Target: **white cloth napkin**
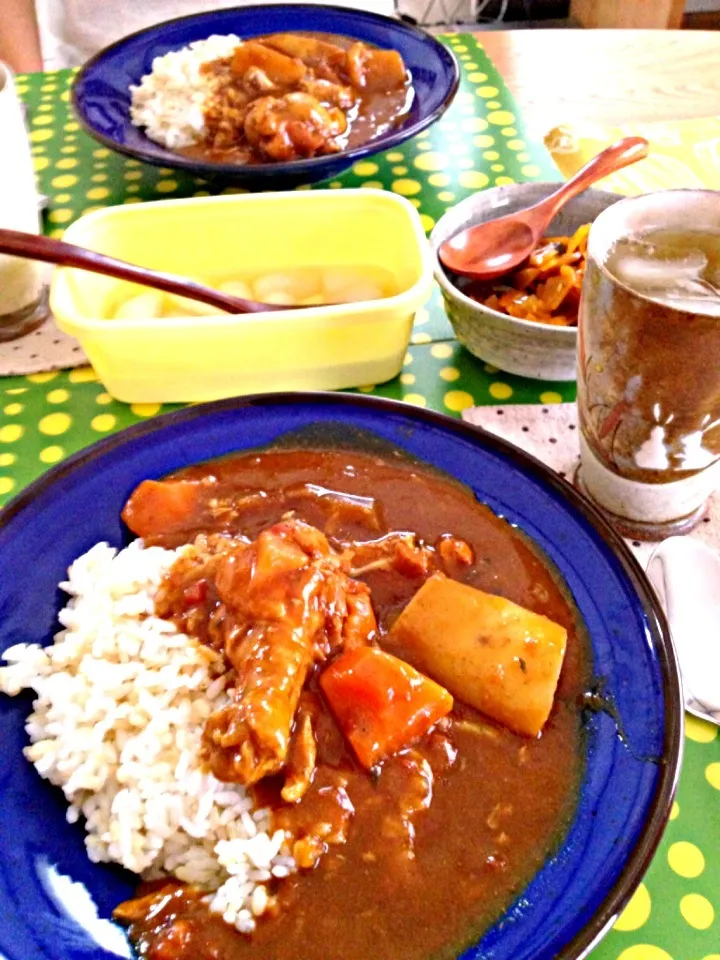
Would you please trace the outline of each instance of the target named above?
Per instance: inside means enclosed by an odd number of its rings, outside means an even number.
[[[661,545],[630,540],[626,542],[644,569],[648,568],[651,581],[667,613],[682,672],[687,703],[701,712],[709,711],[720,724],[720,490],[711,497],[706,518],[689,534],[681,538],[669,538]],[[524,449],[571,482],[580,458],[576,404],[556,404],[542,406],[527,405],[471,407],[464,411],[462,418]],[[676,541],[686,542],[678,551]],[[703,545],[710,550],[692,549]]]
[[[522,405],[471,407],[463,411],[463,419],[501,437],[524,449],[571,482],[579,460],[579,450],[577,408],[574,403],[541,405]],[[720,553],[720,490],[711,497],[707,516],[688,536],[698,539]],[[645,568],[657,544],[625,540],[641,564]]]
[[[40,327],[21,338],[6,342],[0,342],[0,376],[14,376],[81,366],[88,363],[87,357],[76,340],[58,329],[51,315]]]
[[[696,540],[686,536],[668,538],[658,546],[651,558],[647,569],[648,575],[666,611],[680,662],[685,688],[686,701],[698,711],[710,713],[720,724],[720,554]]]

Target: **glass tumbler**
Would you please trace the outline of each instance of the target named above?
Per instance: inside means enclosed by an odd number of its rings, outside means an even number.
[[[0,228],[40,233],[38,196],[29,142],[22,108],[10,68],[0,61]],[[14,340],[39,326],[47,317],[47,293],[43,266],[38,262],[0,254],[0,341]]]
[[[579,319],[578,358],[578,406],[582,457],[575,483],[605,510],[624,535],[652,541],[689,530],[703,517],[709,495],[720,486],[720,192],[700,190],[671,190],[622,200],[601,213],[591,227]],[[701,235],[708,246],[707,272],[690,281],[681,270],[704,255],[692,246]],[[663,259],[657,230],[673,236],[679,250],[688,249],[685,261]],[[644,238],[643,258],[622,262],[618,242]]]

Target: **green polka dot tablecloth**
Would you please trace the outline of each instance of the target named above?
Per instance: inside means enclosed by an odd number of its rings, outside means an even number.
[[[558,173],[544,149],[527,138],[522,121],[506,87],[478,41],[468,34],[444,37],[462,64],[462,83],[454,104],[440,122],[411,142],[356,164],[349,172],[319,188],[374,187],[390,189],[411,199],[428,231],[446,208],[480,188],[516,181],[558,179]],[[689,716],[681,782],[668,829],[642,885],[609,934],[592,953],[593,960],[720,960],[720,730]],[[101,147],[82,133],[69,108],[70,71],[18,77],[19,89],[27,104],[35,162],[41,189],[51,199],[46,217],[46,232],[59,237],[70,222],[97,206],[238,190],[233,187],[222,189],[177,171],[143,165]],[[126,405],[113,400],[88,367],[67,371],[0,379],[0,504],[49,467],[100,437],[172,408],[153,404]],[[522,402],[556,403],[574,399],[575,384],[542,383],[503,374],[469,355],[454,338],[436,291],[426,309],[419,310],[402,374],[392,382],[362,390],[458,416],[469,405]]]

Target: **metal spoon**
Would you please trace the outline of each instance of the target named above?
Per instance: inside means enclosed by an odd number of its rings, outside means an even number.
[[[459,275],[485,280],[496,278],[516,268],[530,255],[541,239],[551,221],[564,204],[598,180],[647,156],[649,145],[647,140],[639,137],[629,137],[615,143],[590,160],[578,173],[547,198],[530,207],[493,220],[466,228],[442,244],[439,249],[439,257],[445,267]]]
[[[256,313],[292,309],[288,306],[263,303],[225,294],[183,277],[156,271],[128,263],[109,256],[55,239],[13,230],[0,229],[0,253],[86,270],[141,284],[216,307],[231,314]]]
[[[720,556],[702,543],[689,537],[671,537],[662,542],[655,550],[648,563],[647,572],[666,612],[681,667],[686,711],[720,726]]]

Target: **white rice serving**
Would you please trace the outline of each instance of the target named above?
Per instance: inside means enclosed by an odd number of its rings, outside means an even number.
[[[68,821],[85,820],[87,853],[93,862],[115,862],[149,879],[167,874],[208,889],[211,908],[239,930],[248,934],[268,904],[267,881],[293,872],[294,861],[283,853],[285,833],[271,833],[268,810],[254,808],[249,794],[239,785],[222,783],[203,769],[200,759],[201,738],[207,716],[228,700],[216,654],[154,615],[154,597],[160,580],[181,552],[145,547],[137,541],[119,553],[106,544],[98,544],[71,565],[67,582],[60,585],[72,598],[58,617],[63,627],[49,648],[19,643],[3,653],[9,666],[0,669],[0,690],[12,696],[29,687],[38,693],[25,726],[32,743],[24,751],[40,775],[61,788],[69,802]]]
[[[144,129],[148,137],[169,149],[185,147],[202,140],[206,131],[204,115],[205,107],[214,90],[212,78],[200,70],[204,63],[230,56],[241,41],[236,35],[214,35],[205,40],[197,41],[179,50],[170,52],[153,60],[151,73],[144,76],[139,85],[130,87],[131,101],[130,113],[133,124]]]

